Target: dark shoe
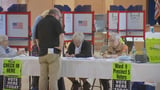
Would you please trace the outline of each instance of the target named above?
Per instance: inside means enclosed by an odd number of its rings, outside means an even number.
[[[89,82],[85,82],[83,85],[83,90],[90,90],[90,89],[91,86]]]
[[[81,87],[80,83],[76,80],[77,81],[74,81],[72,85],[71,90],[79,90]]]

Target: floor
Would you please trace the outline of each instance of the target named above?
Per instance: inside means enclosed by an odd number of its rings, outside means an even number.
[[[21,77],[23,78],[22,81],[22,90],[29,90],[28,84],[29,86],[29,81],[28,77],[25,76]],[[70,90],[72,83],[66,78],[64,78],[66,90]],[[159,83],[157,84],[156,85],[156,90],[160,90],[160,83]],[[98,81],[97,79],[95,85],[97,86],[101,85],[99,83],[99,79]],[[94,79],[89,79],[87,80],[91,83],[89,84],[92,84],[93,80]],[[98,87],[94,87],[93,90],[100,90],[100,88]]]
[[[23,78],[22,81],[22,90],[29,90],[29,86],[28,88],[29,82],[28,77],[24,76],[21,78]],[[70,90],[72,83],[66,78],[64,78],[66,90]],[[98,81],[97,79],[95,85],[97,86],[101,85],[99,83],[99,79]],[[89,84],[92,84],[93,80],[94,79],[89,79],[87,80],[91,83]],[[98,87],[94,87],[93,90],[100,90],[100,88]]]

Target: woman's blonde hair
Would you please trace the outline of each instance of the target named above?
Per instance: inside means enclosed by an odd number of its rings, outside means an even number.
[[[49,11],[49,9],[44,11],[43,11],[40,16],[44,17],[48,15]]]
[[[72,38],[74,40],[80,40],[81,42],[84,41],[84,34],[81,32],[75,32]]]

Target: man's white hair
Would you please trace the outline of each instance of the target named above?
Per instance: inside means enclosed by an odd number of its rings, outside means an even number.
[[[81,32],[75,32],[72,38],[74,40],[80,40],[81,42],[84,41],[84,34]]]
[[[0,35],[0,42],[2,42],[2,41],[6,39],[4,38],[9,38],[5,35]]]
[[[53,8],[49,10],[48,14],[50,15],[54,14],[59,16],[60,17],[61,17],[61,13],[59,9],[57,8]]]

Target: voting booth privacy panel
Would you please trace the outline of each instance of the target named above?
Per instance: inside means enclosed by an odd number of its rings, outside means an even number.
[[[107,14],[107,23],[108,31],[111,32],[116,32],[121,33],[119,34],[123,37],[143,37],[144,41],[145,39],[145,12],[143,11],[108,11]]]
[[[14,48],[28,48],[30,52],[31,48],[31,44],[30,40],[31,32],[30,28],[31,22],[30,23],[31,19],[30,12],[0,12],[0,34],[5,35],[7,35],[9,38],[9,45]]]
[[[83,32],[85,36],[85,40],[91,41],[93,45],[94,41],[94,12],[62,12],[63,16],[63,29],[65,32],[65,42],[69,42],[72,41],[72,37],[75,32]]]

